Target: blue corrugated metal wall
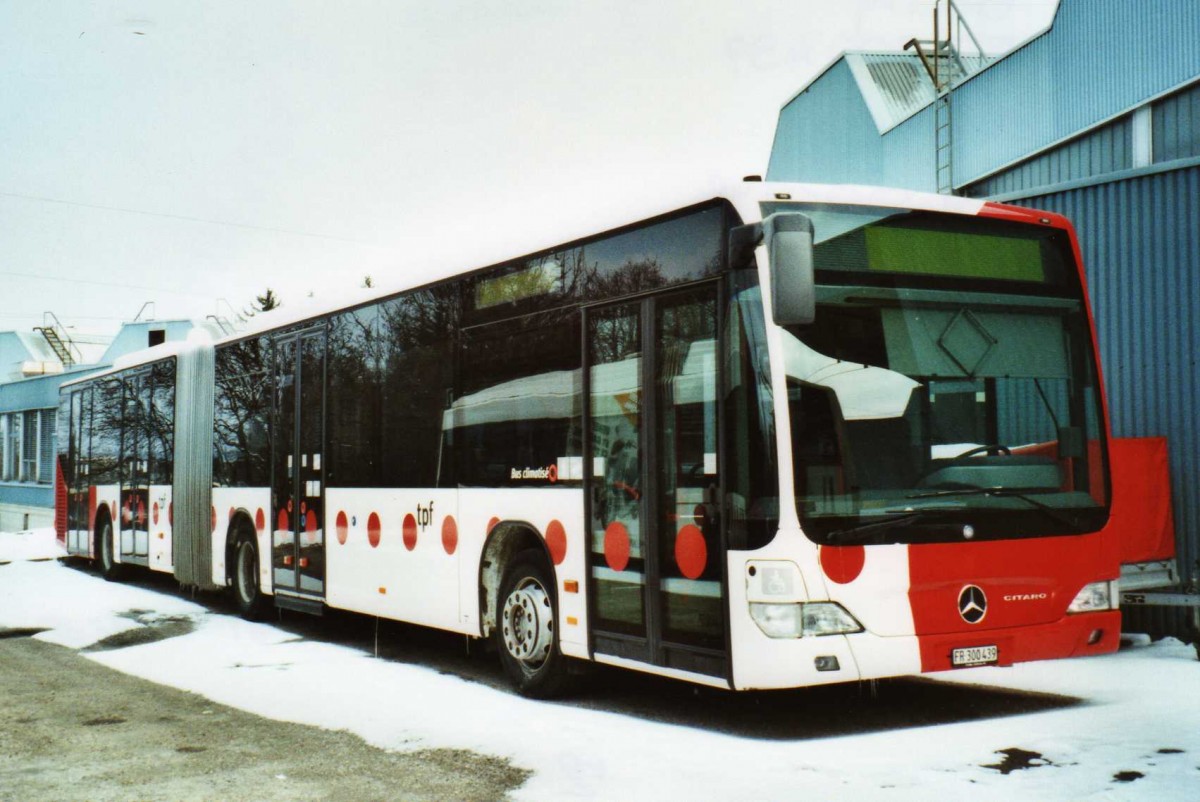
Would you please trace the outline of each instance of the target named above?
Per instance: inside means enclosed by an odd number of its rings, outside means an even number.
[[[883,167],[883,144],[848,65],[841,59],[781,110],[767,174],[769,180],[800,180],[813,182],[880,183],[879,174]]]
[[[1180,85],[1200,74],[1200,3],[1193,0],[1062,0],[1051,30],[963,84],[954,94],[955,183],[964,184],[1071,136],[1088,127],[1126,111],[1149,98]]]
[[[1130,118],[1126,116],[1086,135],[969,186],[962,193],[972,197],[986,197],[1016,192],[1034,187],[1043,187],[1133,168],[1132,127]]]
[[[1200,156],[1200,83],[1190,88],[1156,103],[1152,113],[1152,134],[1154,161],[1161,162]]]
[[[1200,75],[1200,2],[1193,0],[1062,0],[1051,29],[958,86],[953,93],[954,183],[959,187],[981,179],[1115,117]],[[930,106],[880,137],[845,60],[836,63],[781,110],[768,171],[770,180],[870,183],[924,190],[936,188],[933,163],[934,126]],[[1190,115],[1194,106],[1176,109]]]
[[[1168,436],[1179,566],[1186,576],[1200,556],[1200,374],[1196,371],[1200,352],[1200,166],[1187,168],[1019,200],[1013,202],[1064,214],[1074,222],[1079,233],[1093,302],[1114,434],[1118,436]],[[1179,615],[1169,625],[1177,631],[1184,625]]]

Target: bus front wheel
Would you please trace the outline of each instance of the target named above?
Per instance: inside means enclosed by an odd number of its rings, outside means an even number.
[[[499,617],[494,633],[501,662],[506,673],[521,695],[534,698],[548,698],[559,694],[565,689],[567,678],[566,660],[559,649],[557,630],[557,603],[553,575],[540,551],[531,549],[518,553],[506,569],[500,586]]]

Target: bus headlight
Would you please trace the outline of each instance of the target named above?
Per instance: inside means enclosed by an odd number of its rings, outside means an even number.
[[[863,631],[861,624],[839,604],[831,602],[797,603],[752,603],[748,604],[752,617],[763,633],[772,638],[793,638],[854,633]]]
[[[1067,609],[1068,614],[1117,609],[1117,603],[1116,580],[1089,583],[1079,591]]]

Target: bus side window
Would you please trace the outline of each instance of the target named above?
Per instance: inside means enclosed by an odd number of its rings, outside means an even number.
[[[797,496],[813,501],[844,494],[848,485],[853,483],[846,464],[842,432],[844,425],[836,395],[832,389],[812,384],[789,381],[789,405],[794,409],[799,405],[799,414],[793,412],[792,419],[798,422],[791,435],[796,467],[795,479]]]

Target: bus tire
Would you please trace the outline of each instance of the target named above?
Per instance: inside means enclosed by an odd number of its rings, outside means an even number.
[[[568,674],[566,661],[559,648],[556,589],[552,573],[541,550],[529,549],[516,554],[506,569],[500,585],[497,625],[493,632],[503,669],[519,693],[529,698],[549,698],[560,694],[566,689]]]
[[[264,617],[266,606],[266,597],[262,594],[259,582],[259,563],[257,549],[253,537],[242,535],[234,548],[234,564],[232,570],[232,588],[236,604],[241,617],[250,621],[260,620]]]
[[[120,581],[124,575],[124,566],[116,561],[115,554],[114,532],[110,522],[106,517],[101,524],[96,536],[97,542],[98,566],[101,574],[105,580],[112,582]]]

